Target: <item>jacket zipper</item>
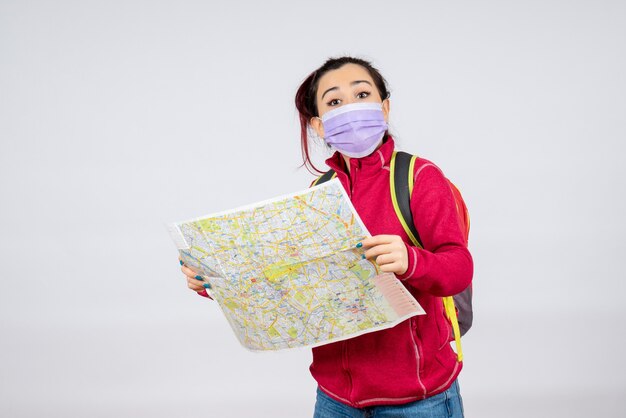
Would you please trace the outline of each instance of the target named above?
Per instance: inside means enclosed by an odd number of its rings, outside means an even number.
[[[422,381],[420,376],[420,372],[422,368],[422,355],[416,335],[417,323],[413,317],[410,320],[410,325],[411,325],[410,329],[412,341],[414,345],[415,349],[416,359],[416,375],[419,385],[423,391],[423,397],[425,398],[427,393],[426,388]]]
[[[352,396],[352,380],[348,365],[348,352],[347,341],[342,341],[342,365],[345,372],[347,376],[348,382],[348,387],[349,389],[347,393],[347,397],[351,402]]]
[[[358,169],[357,165],[354,165],[350,170],[350,182],[351,188],[350,186],[351,192],[351,197],[354,193],[354,189],[356,181],[356,177]]]

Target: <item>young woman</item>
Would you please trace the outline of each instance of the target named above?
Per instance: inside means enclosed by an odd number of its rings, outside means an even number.
[[[457,379],[462,366],[450,345],[450,325],[445,316],[441,298],[459,293],[471,283],[473,264],[458,219],[454,196],[446,179],[438,167],[428,160],[418,158],[414,167],[414,186],[410,204],[412,214],[424,248],[413,247],[393,207],[389,182],[389,165],[396,144],[387,129],[390,106],[388,90],[384,78],[369,62],[351,57],[343,57],[329,60],[306,78],[296,93],[296,106],[300,115],[302,152],[305,165],[315,170],[309,155],[309,133],[313,131],[337,152],[325,162],[335,172],[372,237],[362,241],[366,257],[375,261],[382,271],[395,273],[428,314],[411,318],[392,328],[313,348],[313,360],[310,370],[318,385],[315,417],[464,417]],[[182,266],[190,289],[206,295],[191,269]]]

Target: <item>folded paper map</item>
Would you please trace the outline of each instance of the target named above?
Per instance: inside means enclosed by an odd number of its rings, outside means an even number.
[[[185,264],[199,273],[211,286],[210,294],[218,303],[242,345],[251,350],[258,351],[320,345],[391,327],[412,316],[425,313],[419,304],[392,273],[381,274],[375,262],[361,258],[364,251],[355,245],[369,235],[339,181],[335,179],[304,191],[228,211],[169,225],[169,231]]]

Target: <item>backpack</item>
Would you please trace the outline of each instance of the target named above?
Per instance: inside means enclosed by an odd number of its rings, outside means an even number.
[[[419,234],[414,224],[410,207],[410,199],[413,188],[413,175],[416,156],[403,152],[394,151],[390,165],[390,187],[394,209],[405,231],[414,245],[422,249],[423,247]],[[460,338],[471,328],[473,320],[472,299],[472,285],[470,284],[465,290],[456,295],[442,298],[446,315],[452,326],[452,336],[455,341],[458,361],[462,361],[463,356]],[[458,189],[450,180],[446,179],[449,184],[455,200],[460,226],[464,233],[465,245],[468,241],[470,223],[468,210]],[[331,169],[319,177],[312,185],[318,185],[336,177],[336,173]]]

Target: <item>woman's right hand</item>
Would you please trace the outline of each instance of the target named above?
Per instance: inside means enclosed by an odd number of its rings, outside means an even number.
[[[204,281],[200,275],[196,272],[190,268],[185,265],[179,257],[179,262],[181,265],[181,270],[185,276],[187,283],[188,288],[196,292],[204,295],[206,294],[205,290],[210,288],[210,284]]]

